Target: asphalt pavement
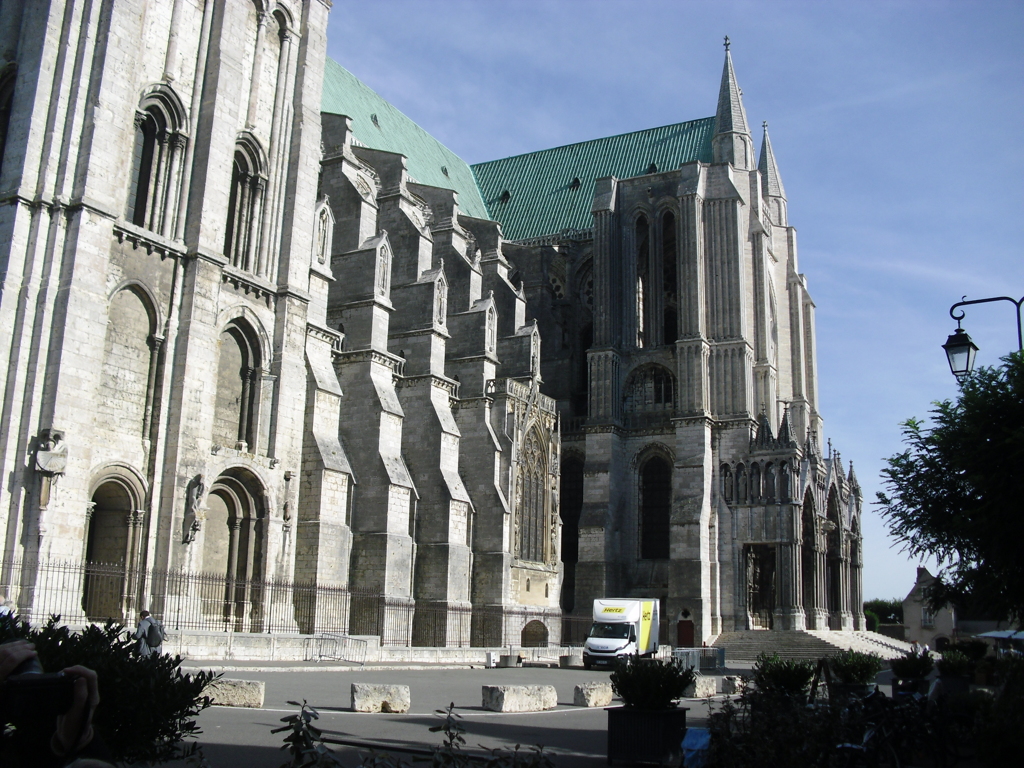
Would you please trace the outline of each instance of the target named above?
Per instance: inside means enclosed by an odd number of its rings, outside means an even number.
[[[482,753],[479,744],[487,748],[541,745],[551,754],[559,768],[580,768],[606,764],[607,715],[604,709],[573,706],[573,688],[579,683],[608,680],[609,672],[531,667],[508,669],[462,668],[426,668],[422,665],[387,669],[318,668],[307,664],[254,665],[249,662],[216,666],[229,678],[266,681],[266,697],[262,710],[214,706],[202,712],[197,720],[203,732],[198,739],[211,768],[279,768],[290,760],[281,747],[284,734],[272,734],[270,730],[281,725],[280,719],[297,710],[289,701],[306,701],[320,712],[319,726],[328,738],[374,742],[381,752],[397,748],[428,749],[441,743],[443,735],[428,730],[442,721],[436,712],[453,703],[465,730],[466,750]],[[496,713],[482,709],[482,685],[555,685],[559,702],[556,709],[533,713]],[[352,712],[350,686],[354,682],[409,685],[412,709],[406,714],[369,714]],[[706,721],[708,701],[686,700],[688,725],[703,725]],[[359,765],[364,749],[330,745],[349,767]],[[414,755],[394,752],[410,762]]]

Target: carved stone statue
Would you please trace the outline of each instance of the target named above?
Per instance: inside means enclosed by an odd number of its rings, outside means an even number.
[[[183,521],[183,543],[188,544],[193,542],[197,534],[201,529],[205,515],[202,508],[205,490],[205,484],[202,474],[197,474],[189,483],[186,493],[186,509]]]
[[[40,508],[47,508],[50,499],[52,487],[58,477],[64,474],[67,464],[68,451],[63,432],[48,429],[42,431],[40,442],[35,455],[35,468],[40,476],[40,493],[39,504]]]

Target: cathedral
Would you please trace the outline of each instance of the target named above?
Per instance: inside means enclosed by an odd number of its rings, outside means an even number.
[[[799,261],[782,180],[766,127],[757,154],[728,45],[715,115],[470,166],[325,54],[329,0],[54,0],[46,4],[0,0],[0,409],[0,590],[34,620],[58,612],[70,623],[126,619],[148,606],[172,629],[259,633],[344,633],[404,647],[558,644],[571,616],[588,616],[595,597],[659,598],[666,642],[696,644],[741,629],[861,629],[861,492],[851,466],[821,437],[813,304]]]

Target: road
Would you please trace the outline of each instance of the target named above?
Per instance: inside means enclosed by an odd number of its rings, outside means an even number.
[[[480,744],[488,748],[541,745],[553,755],[559,768],[577,768],[605,764],[607,715],[602,708],[589,709],[572,706],[574,686],[582,682],[608,680],[609,672],[526,667],[515,669],[471,669],[303,671],[272,669],[227,672],[225,677],[266,681],[265,705],[261,710],[212,706],[197,719],[204,733],[198,739],[212,768],[278,768],[289,759],[281,749],[283,734],[271,734],[271,729],[280,725],[280,719],[297,709],[286,702],[305,700],[320,712],[319,726],[328,737],[378,742],[385,751],[390,747],[430,748],[441,743],[442,734],[430,733],[428,728],[441,722],[435,711],[453,703],[464,727],[467,748],[477,751]],[[559,703],[557,709],[536,713],[495,713],[481,709],[481,685],[555,685]],[[354,682],[410,685],[411,709],[407,714],[368,714],[351,712],[350,684]],[[689,707],[688,725],[703,725],[706,719],[707,702],[690,700],[684,703]],[[347,766],[360,764],[359,750],[332,745]]]

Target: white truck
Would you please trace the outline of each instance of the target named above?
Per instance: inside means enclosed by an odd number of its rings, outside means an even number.
[[[595,600],[593,608],[593,624],[584,645],[583,656],[584,667],[588,670],[595,666],[613,666],[618,658],[631,655],[652,656],[658,649],[659,617],[659,601],[655,599],[638,599],[611,598]]]

